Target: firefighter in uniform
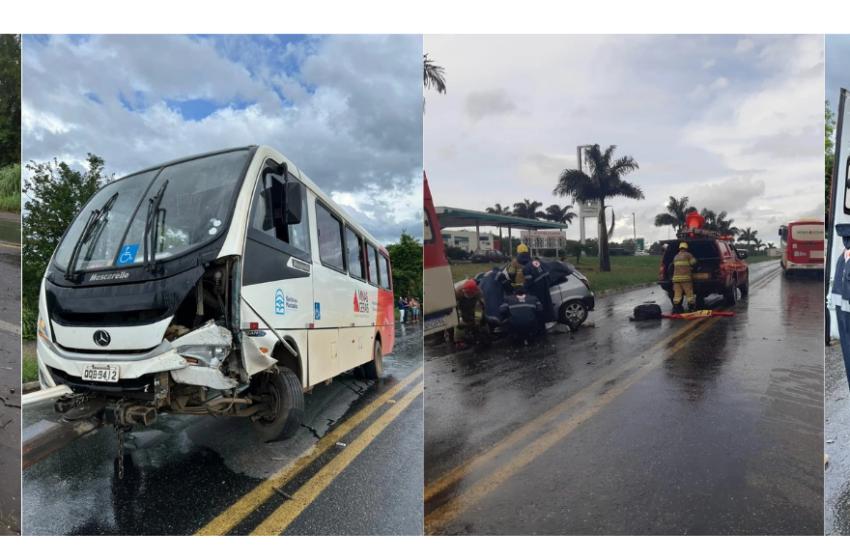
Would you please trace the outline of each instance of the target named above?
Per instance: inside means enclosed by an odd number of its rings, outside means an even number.
[[[517,255],[508,266],[506,270],[509,279],[513,286],[524,286],[524,281],[522,269],[530,259],[529,250],[525,244],[520,244],[517,248]]]
[[[524,286],[527,293],[532,295],[539,301],[543,308],[542,312],[540,315],[541,326],[546,332],[556,325],[556,319],[553,302],[551,296],[551,281],[549,272],[539,260],[529,258],[523,268]]]
[[[457,304],[457,308],[460,312],[461,316],[461,324],[457,327],[458,331],[456,335],[463,331],[470,334],[476,331],[475,316],[475,309],[479,303],[483,311],[485,304],[484,294],[475,281],[470,279],[456,289],[455,292]]]
[[[672,279],[674,292],[673,301],[674,308],[682,308],[683,293],[687,298],[689,311],[695,311],[695,299],[691,274],[692,269],[696,266],[697,260],[688,251],[688,244],[682,241],[679,245],[679,253],[673,258],[673,275]]]
[[[507,296],[501,306],[502,317],[507,321],[506,327],[514,343],[518,345],[525,345],[531,339],[540,332],[541,316],[543,312],[543,308],[538,298],[526,293],[525,287],[518,287],[513,295]]]

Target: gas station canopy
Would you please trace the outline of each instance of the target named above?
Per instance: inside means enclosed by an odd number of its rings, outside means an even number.
[[[471,210],[460,209],[440,206],[435,208],[436,215],[441,229],[468,227],[494,227],[513,228],[523,230],[538,230],[567,229],[569,225],[554,222],[530,219]]]
[[[436,217],[441,229],[469,227],[475,227],[476,235],[480,237],[480,226],[488,227],[507,228],[509,238],[512,229],[527,230],[562,230],[567,229],[569,225],[548,221],[530,219],[471,210],[460,209],[440,206],[435,208]],[[507,254],[511,256],[512,250],[510,243],[507,248]]]

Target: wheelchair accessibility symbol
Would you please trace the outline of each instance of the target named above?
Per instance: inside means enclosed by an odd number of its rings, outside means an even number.
[[[134,263],[139,246],[139,243],[134,245],[127,245],[122,247],[119,255],[117,264],[122,265],[130,264]]]

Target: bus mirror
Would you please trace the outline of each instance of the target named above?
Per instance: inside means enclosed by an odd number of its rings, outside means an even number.
[[[284,207],[283,218],[285,224],[299,224],[302,220],[302,191],[300,183],[286,183],[285,196],[283,202],[283,209]]]

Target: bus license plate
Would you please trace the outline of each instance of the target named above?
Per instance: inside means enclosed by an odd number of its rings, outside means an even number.
[[[119,379],[119,367],[107,365],[91,365],[85,367],[83,371],[83,379],[88,380],[102,382],[117,383]]]
[[[426,322],[424,326],[425,330],[429,330],[434,328],[446,326],[447,322],[446,320],[446,316],[442,316],[437,318],[431,319]]]

